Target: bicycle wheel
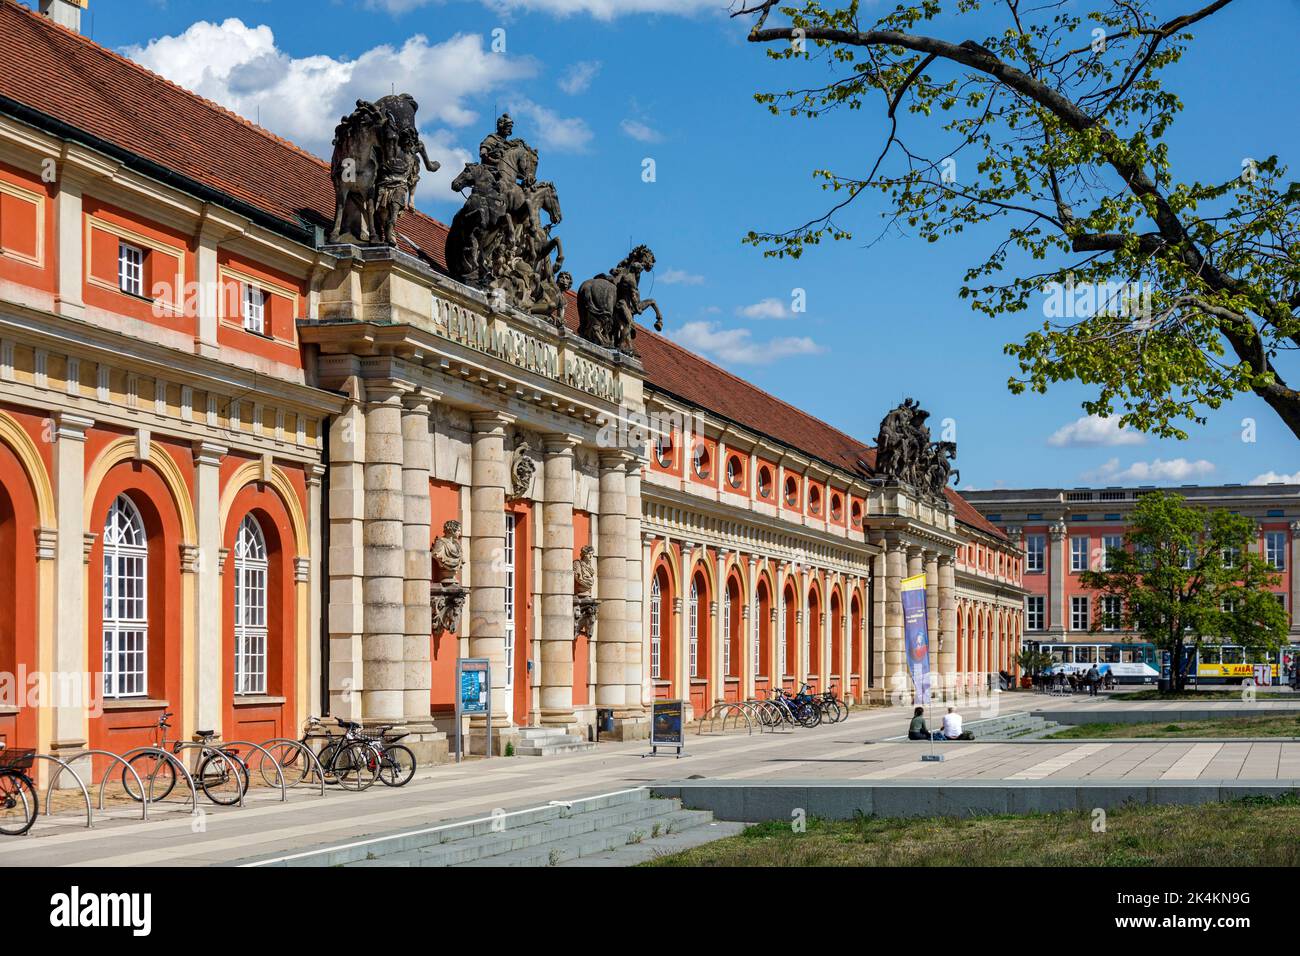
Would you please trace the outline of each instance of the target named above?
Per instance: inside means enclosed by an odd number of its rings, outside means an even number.
[[[403,745],[398,744],[385,747],[382,755],[382,759],[379,770],[379,779],[381,783],[391,787],[402,787],[411,780],[417,767],[413,752]]]
[[[293,745],[284,742],[264,745],[271,755],[270,759],[264,754],[259,754],[257,766],[263,785],[278,788],[279,782],[272,759],[278,763],[286,788],[292,788],[301,784],[314,774],[314,767],[311,761],[299,748],[306,744]]]
[[[358,741],[354,741],[343,745],[338,748],[332,761],[331,770],[336,779],[344,788],[358,792],[367,789],[375,783],[381,761],[373,748]]]
[[[814,706],[805,704],[801,709],[799,713],[800,723],[807,728],[812,728],[820,725],[822,717],[820,709]]]
[[[138,777],[150,802],[158,802],[164,800],[172,791],[176,784],[176,771],[170,760],[151,753],[141,753],[127,761]],[[143,799],[135,777],[124,767],[121,773],[121,781],[123,789],[132,800],[139,802]]]
[[[34,784],[27,776],[19,770],[0,770],[0,834],[15,836],[25,834],[34,824],[38,810],[38,798]]]
[[[847,705],[841,701],[837,700],[834,702],[837,715],[835,722],[841,722],[847,719],[849,712]]]
[[[203,758],[198,766],[197,782],[209,800],[218,805],[229,806],[237,804],[248,787],[248,775],[240,759],[232,754],[209,752]]]

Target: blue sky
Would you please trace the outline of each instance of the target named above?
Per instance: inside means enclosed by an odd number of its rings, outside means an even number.
[[[773,117],[751,99],[754,91],[785,88],[795,77],[744,40],[744,27],[726,18],[723,0],[125,0],[91,0],[85,33],[326,157],[333,125],[355,100],[397,90],[415,93],[426,142],[448,170],[458,170],[503,108],[516,116],[516,132],[541,148],[540,177],[555,181],[563,204],[566,263],[578,280],[614,265],[631,243],[648,242],[660,264],[643,291],[660,301],[670,334],[766,389],[860,438],[872,439],[883,412],[909,394],[955,425],[963,487],[1145,483],[1236,483],[1300,473],[1300,446],[1263,403],[1249,396],[1211,413],[1186,442],[1159,441],[1080,421],[1086,389],[1065,383],[1044,396],[1011,396],[1005,384],[1015,368],[1000,347],[1023,334],[1028,318],[982,318],[956,297],[964,267],[979,262],[998,233],[980,232],[934,246],[904,235],[865,247],[878,228],[879,201],[870,196],[847,219],[859,238],[813,249],[797,262],[770,260],[739,240],[748,230],[795,226],[825,201],[809,173],[820,166],[860,173],[882,143],[882,117],[871,109],[815,121]],[[1300,27],[1298,0],[1252,0],[1203,24],[1187,58],[1170,72],[1187,107],[1168,140],[1180,178],[1223,179],[1251,156],[1300,161],[1300,133],[1291,96],[1300,88],[1300,63],[1291,50]],[[424,178],[417,201],[445,222],[458,205],[442,174]],[[796,289],[806,295],[806,313],[789,312]],[[1157,3],[1172,16],[1198,4]],[[654,160],[653,183],[643,177],[646,160]]]

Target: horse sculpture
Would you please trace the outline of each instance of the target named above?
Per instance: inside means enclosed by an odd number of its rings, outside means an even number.
[[[373,104],[358,100],[356,110],[342,120],[336,129],[331,164],[331,173],[335,189],[336,209],[335,220],[330,235],[330,242],[337,242],[345,229],[363,243],[369,242],[374,229],[376,195],[381,161],[380,131],[384,121],[384,114]]]
[[[663,315],[653,299],[641,299],[639,293],[640,272],[653,270],[655,259],[647,245],[637,247],[608,274],[600,274],[583,282],[578,291],[579,335],[605,347],[624,351],[634,355],[635,318],[647,310],[653,310],[656,316],[655,327],[657,332],[663,328]]]

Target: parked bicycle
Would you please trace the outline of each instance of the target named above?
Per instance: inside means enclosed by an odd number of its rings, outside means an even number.
[[[15,836],[28,832],[36,820],[39,802],[35,784],[26,771],[30,770],[34,761],[35,751],[30,749],[2,749],[0,753],[0,834]]]
[[[317,756],[327,784],[341,786],[346,789],[357,791],[368,789],[378,777],[382,759],[374,745],[360,734],[361,724],[337,718],[337,724],[343,732],[340,736],[323,734],[323,722],[318,718],[310,716],[308,730],[304,735],[303,742],[326,735],[328,739]],[[296,756],[289,765],[296,768]],[[305,776],[309,769],[304,767],[301,771]]]
[[[414,753],[407,747],[395,742],[407,736],[405,732],[392,737],[388,735],[395,725],[387,725],[376,728],[376,734],[359,734],[361,738],[369,742],[372,746],[377,765],[376,769],[380,782],[391,787],[401,787],[410,781],[414,775],[416,764]]]
[[[197,731],[200,755],[194,782],[214,804],[229,806],[237,804],[247,792],[250,784],[249,768],[236,748],[212,746],[215,731]],[[173,761],[147,751],[130,758],[129,762],[141,781],[140,786],[147,786],[149,802],[163,801],[175,788],[177,775]],[[167,712],[158,719],[155,749],[167,751],[167,733],[173,713]],[[125,767],[121,773],[122,786],[130,798],[138,802],[145,798],[136,784],[136,778]],[[174,741],[169,752],[179,759],[187,745],[182,741]]]
[[[837,723],[846,719],[848,715],[848,708],[837,696],[833,687],[815,698],[816,702],[822,713],[823,720],[832,723]]]

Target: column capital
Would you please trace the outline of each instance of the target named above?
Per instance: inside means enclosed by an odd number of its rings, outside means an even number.
[[[1049,531],[1052,538],[1059,541],[1065,537],[1068,532],[1068,529],[1065,523],[1058,521],[1050,526]]]
[[[920,544],[908,544],[906,547],[906,551],[909,559],[924,556],[925,550]]]
[[[95,419],[67,412],[58,412],[53,417],[55,428],[54,438],[81,441],[85,441],[85,434],[95,423]]]
[[[192,443],[193,460],[195,465],[212,466],[219,466],[222,460],[229,451],[228,447],[215,442],[199,439]]]
[[[411,390],[411,386],[394,381],[374,380],[365,380],[365,405],[370,406],[389,403],[401,399]]]
[[[503,431],[505,427],[512,424],[517,420],[516,416],[499,411],[485,410],[480,410],[471,413],[469,417],[475,433],[488,433]]]
[[[318,462],[313,462],[306,468],[307,477],[306,482],[309,487],[320,487],[322,479],[327,470],[327,466]]]
[[[639,458],[625,451],[613,449],[604,449],[598,455],[600,467],[604,471],[628,470],[634,467],[640,468]]]
[[[431,411],[431,404],[441,401],[441,396],[427,389],[419,388],[402,395],[402,404],[405,411],[411,414],[427,416]]]
[[[940,567],[951,567],[955,565],[955,555],[948,553],[940,553],[938,559]]]
[[[548,454],[568,454],[582,444],[582,437],[576,434],[564,432],[554,432],[541,435],[541,444],[544,451]]]

